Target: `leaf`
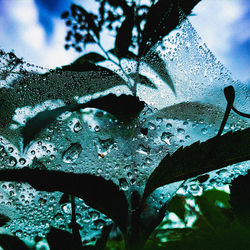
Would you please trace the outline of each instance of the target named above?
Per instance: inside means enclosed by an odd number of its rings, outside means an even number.
[[[70,203],[70,195],[65,193],[61,196],[61,197],[59,201],[59,204]]]
[[[18,237],[9,235],[7,234],[0,234],[0,246],[5,250],[29,250],[29,248],[25,245],[23,241],[21,241]]]
[[[137,61],[137,55],[130,51],[127,51],[126,55],[123,56],[123,58],[132,59],[136,61]],[[115,48],[108,51],[108,52],[116,56],[117,58],[118,56],[118,54]]]
[[[216,189],[206,191],[202,196],[195,196],[195,201],[199,208],[202,214],[215,230],[220,230],[229,225],[232,220],[232,218],[229,219],[226,215],[224,210],[229,209],[230,209],[229,198],[229,194],[223,191],[216,190]]]
[[[220,137],[214,137],[203,143],[197,142],[185,148],[179,148],[176,152],[171,155],[167,155],[160,163],[150,176],[146,185],[143,197],[145,201],[147,196],[157,188],[177,181],[185,180],[207,172],[225,167],[240,162],[250,160],[250,128],[243,130],[234,132],[230,132]]]
[[[50,249],[51,250],[73,250],[77,249],[74,243],[73,237],[72,234],[67,231],[66,231],[52,227],[51,227],[49,232],[46,236]]]
[[[244,176],[240,176],[234,179],[232,182],[230,186],[230,203],[234,212],[241,222],[243,224],[247,226],[248,228],[250,225],[250,214],[249,210],[250,204],[250,172],[248,169],[248,174]]]
[[[151,7],[147,15],[145,27],[142,34],[142,40],[140,44],[139,51],[139,56],[142,56],[146,54],[154,44],[160,40],[164,37],[179,25],[183,20],[179,13],[179,9],[183,9],[182,10],[186,15],[190,15],[191,11],[196,4],[200,2],[200,0],[188,0],[190,1],[183,0],[179,1],[171,0],[159,0],[156,4]]]
[[[139,100],[139,98],[131,95],[126,95],[124,94],[118,97],[113,94],[109,94],[109,95],[92,100],[84,104],[79,104],[69,105],[58,108],[51,110],[43,111],[39,113],[28,121],[22,131],[23,141],[23,148],[25,148],[29,143],[31,141],[41,132],[41,130],[45,128],[51,123],[59,116],[65,112],[69,111],[71,112],[86,108],[96,108],[101,109],[108,112],[116,117],[122,121],[128,121],[138,115],[140,111],[144,108],[145,103]]]
[[[93,63],[91,64],[97,63],[103,61],[107,60],[106,59],[105,57],[95,52],[91,52],[89,53],[88,53],[82,56],[76,60],[73,64],[82,64],[86,62]]]
[[[70,111],[71,106],[62,106],[64,107],[56,108],[57,109],[43,111],[37,114],[37,115],[26,122],[25,126],[22,131],[23,141],[23,148],[25,148],[29,143],[29,142],[33,140],[37,134],[39,134],[42,129],[45,128],[51,123],[59,116],[63,113],[67,111]]]
[[[201,119],[207,124],[214,124],[219,126],[224,115],[225,111],[221,108],[217,106],[209,104],[206,104],[198,102],[183,102],[181,103],[166,107],[158,111],[154,114],[153,115],[158,117],[170,119],[176,119],[186,121],[188,120],[192,122],[197,122]],[[228,123],[239,123],[241,126],[245,127],[244,125],[245,121],[241,120],[239,117],[232,114],[229,115]]]
[[[185,197],[180,195],[175,195],[171,200],[168,206],[167,205],[167,210],[168,212],[172,212],[175,213],[183,222],[185,219],[186,211],[185,207],[186,201],[185,202]]]
[[[4,226],[5,224],[6,226],[6,222],[7,224],[10,220],[11,219],[7,216],[3,214],[0,214],[0,227]]]
[[[141,83],[143,85],[150,87],[154,89],[158,89],[157,88],[151,80],[145,76],[137,73],[130,73],[129,76],[134,80],[137,82]]]
[[[95,24],[93,16],[82,7],[78,5],[75,4],[71,4],[71,10],[73,17],[74,15],[75,14],[79,12],[85,17],[85,20],[88,24],[88,28],[90,28],[94,33],[98,40],[99,40],[100,34],[99,35],[100,30],[98,26]]]
[[[127,10],[127,11],[125,19],[121,25],[117,32],[115,43],[115,49],[119,58],[124,57],[126,57],[129,48],[132,43],[132,32],[134,25],[134,8],[132,7]]]
[[[98,210],[114,220],[123,233],[127,224],[128,203],[125,195],[119,188],[119,187],[109,180],[105,180],[104,178],[88,174],[76,174],[65,172],[30,169],[25,167],[21,169],[9,170],[0,170],[0,181],[6,181],[27,182],[37,190],[52,192],[54,191],[58,191],[76,196],[83,199],[86,204],[91,207]]]
[[[142,62],[143,61],[149,65],[159,76],[171,89],[176,96],[176,93],[174,85],[174,84],[166,68],[165,62],[164,62],[156,51],[150,51],[150,53],[144,58],[142,58]]]

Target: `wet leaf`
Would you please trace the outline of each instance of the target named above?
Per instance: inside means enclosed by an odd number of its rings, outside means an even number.
[[[153,191],[157,188],[177,181],[185,180],[207,172],[225,167],[240,162],[250,160],[250,128],[243,130],[234,132],[230,132],[220,137],[214,137],[203,143],[197,142],[185,148],[179,148],[176,152],[171,155],[167,155],[160,163],[150,176],[146,185],[144,193],[144,199]]]
[[[183,0],[179,1],[169,0],[159,0],[156,4],[151,7],[147,15],[145,27],[143,31],[141,45],[140,43],[139,54],[141,56],[146,54],[154,44],[160,40],[174,29],[179,24],[183,21],[183,17],[180,17],[179,12],[180,8],[186,15],[190,15],[191,11],[196,4],[200,2],[200,0],[193,0],[187,1]]]
[[[129,74],[130,77],[137,82],[138,82],[143,85],[150,87],[154,89],[158,89],[157,88],[155,85],[150,79],[143,75],[135,73],[133,73]]]
[[[1,214],[0,215],[0,227],[4,226],[4,225],[10,221],[10,218],[8,216]]]
[[[128,49],[132,42],[132,32],[134,25],[134,8],[132,7],[130,8],[129,8],[126,14],[126,18],[125,19],[121,25],[117,32],[115,43],[115,49],[119,58],[124,57],[128,54]]]
[[[51,192],[55,191],[59,191],[70,194],[83,199],[86,204],[93,208],[98,210],[114,220],[121,230],[124,232],[127,222],[128,203],[124,193],[119,188],[119,187],[109,180],[105,180],[104,178],[88,174],[76,174],[65,172],[30,169],[25,167],[26,168],[15,170],[0,170],[0,181],[5,181],[28,182],[32,186],[38,190]]]
[[[152,115],[155,116],[168,119],[176,119],[185,121],[198,122],[199,122],[201,118],[203,120],[205,124],[213,124],[219,126],[224,115],[225,111],[221,108],[217,106],[214,105],[197,102],[183,102],[181,103],[166,107],[156,112],[156,113]],[[235,123],[240,123],[242,127],[245,122],[238,117],[231,113],[228,119],[228,123],[234,124]]]
[[[170,88],[176,96],[176,93],[173,81],[166,68],[165,62],[164,62],[156,51],[150,51],[150,53],[144,58],[141,60],[143,61],[149,65],[159,76]]]
[[[23,148],[25,148],[29,143],[31,141],[41,132],[41,130],[45,128],[51,123],[59,116],[65,112],[69,111],[70,112],[77,111],[81,109],[88,108],[95,108],[103,110],[108,112],[116,117],[122,121],[127,121],[131,119],[135,118],[144,107],[145,103],[139,100],[139,98],[131,95],[122,95],[118,97],[113,94],[109,94],[109,95],[92,100],[84,104],[79,104],[69,105],[58,108],[51,110],[43,111],[39,113],[28,121],[22,131],[23,141]]]
[[[21,241],[18,237],[5,234],[0,234],[0,246],[5,250],[29,250],[29,248],[25,245],[23,241]]]

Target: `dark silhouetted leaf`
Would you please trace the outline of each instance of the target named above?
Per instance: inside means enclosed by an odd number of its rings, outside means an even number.
[[[99,27],[96,25],[94,19],[92,15],[82,7],[78,5],[74,4],[72,4],[71,7],[71,11],[73,16],[79,12],[85,17],[85,20],[88,24],[88,28],[92,30],[97,38],[99,39],[100,35],[99,33],[100,31]]]
[[[59,116],[63,113],[69,111],[71,112],[86,108],[95,108],[103,110],[108,112],[116,117],[122,121],[127,121],[134,118],[144,107],[145,103],[139,100],[139,98],[131,95],[122,95],[118,97],[113,94],[109,94],[109,95],[92,100],[84,104],[77,104],[65,106],[48,111],[44,111],[39,113],[28,121],[22,131],[24,149],[41,131],[41,130],[45,128],[51,123]]]
[[[183,222],[185,219],[186,212],[185,203],[186,205],[185,197],[180,195],[175,195],[171,200],[168,206],[167,207],[168,212],[172,212],[175,213]]]
[[[158,89],[157,88],[151,80],[145,76],[140,74],[134,73],[129,74],[130,77],[137,82],[141,83],[143,85],[150,87],[154,89]]]
[[[102,230],[101,237],[97,239],[95,246],[95,249],[98,250],[98,249],[100,250],[105,248],[109,235],[113,226],[113,222],[112,224],[106,225],[104,226]]]
[[[137,55],[130,51],[127,51],[127,54],[123,56],[123,58],[132,59],[136,61],[137,59]],[[116,56],[117,57],[118,57],[118,53],[117,53],[116,49],[112,49],[108,51],[110,53]]]
[[[250,205],[250,171],[248,171],[248,174],[244,176],[240,176],[234,179],[231,184],[230,187],[230,203],[232,207],[232,208],[236,215],[243,224],[249,227],[250,225],[250,209],[249,211]]]
[[[146,56],[148,57],[143,58],[142,61],[146,62],[160,77],[171,89],[176,96],[176,93],[174,85],[174,84],[166,68],[165,62],[160,58],[159,54],[155,51],[150,51],[150,53]]]
[[[59,201],[59,204],[70,203],[70,195],[65,193],[61,196],[61,197]]]
[[[35,170],[37,169],[22,168],[24,169],[12,170],[0,170],[0,181],[5,181],[28,182],[32,186],[38,190],[51,192],[55,191],[59,191],[73,195],[83,199],[86,204],[93,208],[98,210],[114,220],[121,230],[124,231],[127,224],[128,203],[124,193],[119,188],[119,187],[109,180],[108,181],[101,177],[95,176],[88,174],[76,174],[57,171]]]
[[[153,191],[157,188],[177,181],[185,180],[207,172],[225,167],[229,165],[249,160],[250,158],[250,127],[244,130],[233,132],[235,133],[230,132],[220,137],[214,137],[203,143],[197,142],[185,148],[179,148],[174,154],[166,156],[160,163],[150,176],[145,188],[144,195],[144,199]]]
[[[128,54],[128,49],[132,42],[132,32],[134,24],[134,8],[132,7],[130,8],[129,8],[126,14],[126,18],[125,19],[121,25],[117,32],[115,43],[115,49],[119,58],[124,57]]]
[[[86,62],[93,63],[97,63],[103,61],[107,60],[106,59],[105,57],[99,54],[94,52],[89,52],[91,53],[86,54],[83,56],[77,59],[73,64],[82,64]]]
[[[180,17],[179,10],[180,8],[186,15],[190,15],[191,11],[196,4],[200,2],[200,0],[188,0],[190,1],[182,0],[178,1],[172,0],[159,0],[156,4],[151,7],[148,13],[144,30],[143,29],[142,39],[139,50],[139,55],[141,56],[146,54],[154,44],[160,40],[174,29],[179,24],[183,21],[183,17]]]
[[[10,218],[8,216],[1,214],[0,215],[0,227],[4,226],[6,223],[10,221]]]
[[[18,237],[5,234],[0,234],[0,246],[5,250],[29,250],[29,248],[25,245],[23,241],[21,241]]]
[[[72,234],[66,231],[52,227],[51,227],[49,232],[46,236],[50,249],[51,250],[78,250],[83,248],[77,248],[75,245],[75,243]]]

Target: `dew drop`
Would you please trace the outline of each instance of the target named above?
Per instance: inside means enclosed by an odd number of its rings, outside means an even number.
[[[82,151],[82,149],[81,144],[77,143],[72,143],[70,147],[62,154],[62,158],[65,163],[72,163],[76,161],[79,157],[79,156]]]
[[[169,132],[163,132],[161,136],[161,141],[165,142],[166,144],[171,145],[170,139],[173,137],[173,134]]]

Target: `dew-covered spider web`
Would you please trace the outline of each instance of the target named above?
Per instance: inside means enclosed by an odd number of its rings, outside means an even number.
[[[148,104],[139,115],[138,119],[129,124],[122,123],[106,112],[95,109],[85,109],[79,112],[65,113],[40,133],[23,152],[21,130],[27,120],[42,111],[74,103],[82,103],[94,98],[111,93],[118,95],[131,93],[121,72],[121,78],[99,72],[73,72],[47,69],[29,64],[16,57],[13,52],[7,53],[1,50],[0,67],[0,106],[1,110],[0,129],[0,169],[19,169],[25,167],[80,173],[91,173],[111,180],[127,194],[132,186],[137,186],[142,191],[149,176],[166,154],[175,152],[180,146],[187,146],[197,141],[205,141],[217,134],[227,104],[222,90],[227,86],[233,85],[236,92],[235,107],[243,112],[249,113],[250,101],[250,92],[244,84],[236,80],[217,59],[198,35],[187,18],[178,28],[151,49],[143,60],[139,69],[140,73],[151,79],[157,88],[152,88],[138,84],[137,95]],[[45,235],[49,229],[50,225],[70,231],[71,213],[71,203],[58,204],[63,193],[57,192],[52,193],[37,191],[29,185],[24,183],[0,182],[0,213],[12,219],[4,227],[22,238]],[[249,161],[216,171],[210,172],[208,180],[202,184],[194,179],[187,180],[180,191],[200,196],[204,190],[220,186],[231,181],[233,177],[246,173],[249,168]],[[80,199],[76,199],[77,221],[80,225],[82,239],[91,241],[97,236],[104,225],[111,222],[106,216],[89,207]],[[177,182],[156,190],[150,198],[155,205],[152,209],[157,211],[162,204],[172,197],[182,182]],[[249,121],[231,112],[224,131],[237,130],[249,127]],[[164,71],[163,62],[174,83],[176,95],[163,80]],[[127,61],[124,69],[130,72],[136,71],[135,62]],[[163,60],[158,61],[156,54]]]

